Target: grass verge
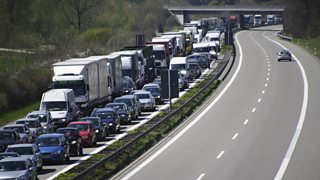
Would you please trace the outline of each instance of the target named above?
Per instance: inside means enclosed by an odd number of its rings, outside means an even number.
[[[300,46],[304,48],[309,52],[314,55],[318,57],[320,57],[320,36],[317,36],[319,37],[304,39],[298,38],[294,38],[293,41],[294,43],[299,45]]]
[[[16,110],[5,113],[0,116],[0,126],[3,126],[16,120],[20,118],[22,118],[26,116],[28,112],[30,112],[38,108],[39,108],[39,102],[32,102],[34,103],[30,103],[30,104]]]

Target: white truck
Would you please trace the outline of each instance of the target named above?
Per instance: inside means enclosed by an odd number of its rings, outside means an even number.
[[[216,60],[218,57],[218,53],[216,51],[218,47],[219,46],[215,43],[217,42],[203,42],[199,43],[194,43],[193,46],[193,52],[198,53],[210,53]]]
[[[53,89],[43,93],[40,105],[40,111],[49,111],[52,117],[54,126],[58,128],[66,126],[70,122],[76,119],[76,114],[78,110],[77,106],[76,105],[74,91],[71,89]]]
[[[77,105],[84,110],[89,110],[98,105],[101,105],[107,102],[111,102],[112,98],[113,86],[111,67],[107,61],[102,59],[98,60],[92,60],[85,58],[74,58],[62,62],[56,63],[52,65],[54,73],[52,80],[54,89],[69,88],[74,90]]]
[[[162,37],[176,37],[177,43],[177,53],[182,56],[184,56],[186,53],[186,33],[184,32],[166,32],[162,34]]]
[[[170,64],[170,68],[168,69],[172,70],[176,70],[180,71],[183,76],[190,81],[194,80],[193,79],[191,75],[190,74],[190,70],[189,65],[187,61],[187,57],[175,57],[171,59]]]
[[[254,15],[254,24],[252,25],[257,26],[262,25],[262,15],[258,14],[256,15]]]
[[[123,90],[122,68],[122,63],[120,55],[114,54],[108,54],[110,55],[92,56],[91,56],[86,59],[95,60],[106,60],[111,66],[110,70],[112,75],[113,90],[112,93],[113,99],[116,97],[120,96],[123,94]]]

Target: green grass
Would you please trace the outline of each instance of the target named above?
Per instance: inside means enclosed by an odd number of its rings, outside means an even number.
[[[35,56],[34,54],[17,53],[11,52],[0,52],[0,70],[2,71],[6,69],[19,69],[26,66],[31,65],[33,64]]]
[[[5,113],[0,116],[0,126],[3,126],[20,118],[22,118],[26,116],[28,112],[30,112],[39,108],[39,103],[41,102],[34,102],[30,104],[16,110]]]
[[[311,53],[312,54],[317,55],[315,56],[320,57],[320,36],[318,36],[318,37],[306,39],[302,39],[294,38],[293,42],[301,46]]]

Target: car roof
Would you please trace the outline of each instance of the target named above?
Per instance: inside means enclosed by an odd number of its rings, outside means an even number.
[[[93,117],[83,117],[79,119],[79,121],[82,120],[95,119],[100,119],[100,117],[95,116]]]
[[[56,129],[58,130],[79,130],[77,128],[73,127],[65,127],[61,128]]]
[[[37,145],[34,144],[14,144],[12,145],[7,146],[9,147],[33,147]]]
[[[78,124],[86,124],[84,125],[88,124],[92,124],[90,122],[84,121],[77,121],[69,123],[69,125]]]
[[[37,118],[22,118],[20,119],[19,119],[15,122],[22,121],[39,121],[39,119]]]
[[[143,90],[139,90],[134,93],[135,94],[150,94],[150,92],[148,91]]]
[[[10,129],[1,129],[0,132],[16,132],[16,130]]]
[[[126,103],[120,102],[114,102],[112,103],[105,104],[107,105],[105,106],[110,105],[125,105],[126,107]]]
[[[20,161],[24,161],[31,158],[28,157],[30,156],[19,156],[21,157],[16,157],[4,158],[0,160],[0,162],[11,162]]]
[[[131,99],[135,97],[132,95],[124,95],[115,99],[129,99],[130,98]]]
[[[23,124],[11,124],[4,126],[5,127],[25,127],[27,125]]]
[[[50,133],[48,134],[43,134],[37,137],[38,138],[48,138],[57,137],[61,137],[65,135],[58,133]]]
[[[38,115],[39,113],[39,115],[44,114],[48,114],[49,112],[45,110],[41,110],[37,111],[33,111],[27,114],[28,115],[32,115],[30,114],[34,115]]]
[[[114,112],[114,109],[110,108],[97,108],[96,107],[95,112],[107,112],[105,111],[109,112],[112,111],[110,112]]]

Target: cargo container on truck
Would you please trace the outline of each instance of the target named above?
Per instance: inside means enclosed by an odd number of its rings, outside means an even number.
[[[122,48],[121,47],[121,51],[130,50],[137,50],[139,56],[141,60],[139,60],[144,62],[144,64],[145,82],[148,83],[153,82],[153,81],[156,77],[156,72],[155,61],[153,53],[153,46],[126,46]]]
[[[161,43],[168,43],[169,47],[170,59],[176,55],[177,44],[176,37],[170,36],[172,37],[156,37],[152,38],[152,42]]]
[[[112,95],[113,99],[116,97],[120,96],[123,94],[122,81],[123,81],[122,76],[122,64],[120,55],[114,54],[115,55],[109,54],[111,55],[92,56],[91,56],[86,59],[91,60],[106,60],[111,65],[111,69],[113,88]]]
[[[147,46],[152,46],[153,48],[153,53],[155,61],[155,64],[157,73],[160,73],[161,69],[166,69],[169,67],[169,63],[171,58],[169,50],[169,43],[167,42],[146,42]]]
[[[84,110],[89,110],[98,105],[103,104],[112,100],[113,83],[112,82],[112,75],[110,71],[111,68],[109,63],[105,60],[89,60],[86,58],[76,58],[72,59],[69,59],[65,61],[53,64],[52,67],[53,67],[54,75],[52,79],[54,89],[69,88],[74,90],[76,103]]]
[[[184,32],[164,32],[162,35],[163,37],[168,36],[173,36],[177,38],[177,43],[178,55],[185,56],[186,54],[186,33]]]

